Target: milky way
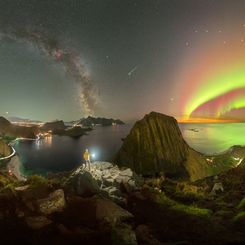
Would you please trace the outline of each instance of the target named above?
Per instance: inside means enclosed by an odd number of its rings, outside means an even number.
[[[74,80],[79,88],[79,92],[78,96],[80,101],[80,103],[84,110],[84,114],[93,115],[95,109],[98,105],[98,95],[96,90],[94,86],[93,87],[93,82],[87,71],[85,67],[81,62],[79,54],[74,50],[68,47],[64,47],[58,39],[51,37],[45,33],[23,29],[19,29],[17,30],[9,30],[4,32],[3,31],[1,35],[7,38],[18,41],[23,41],[31,45],[35,45],[40,51],[57,62],[61,62],[65,69],[65,70]]]

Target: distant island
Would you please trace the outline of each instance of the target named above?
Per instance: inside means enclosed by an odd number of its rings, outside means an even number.
[[[89,116],[87,118],[83,118],[77,121],[72,122],[76,125],[81,125],[83,127],[93,127],[97,125],[106,126],[124,125],[125,123],[122,121],[118,119],[114,119],[110,118],[110,119],[98,117],[97,118]]]

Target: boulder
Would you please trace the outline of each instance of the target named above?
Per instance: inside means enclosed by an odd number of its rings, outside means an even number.
[[[46,226],[51,224],[52,222],[51,220],[44,216],[34,216],[32,217],[26,217],[26,219],[25,219],[27,224],[31,229],[35,230],[40,229]]]
[[[87,197],[92,196],[97,193],[98,193],[100,189],[98,184],[90,172],[84,169],[82,168],[84,167],[79,167],[76,171],[72,173],[70,177],[68,179],[65,187],[73,191],[78,195],[83,197]]]
[[[219,192],[224,192],[224,190],[222,182],[216,182],[218,183],[214,183],[214,185],[210,194],[215,195]]]
[[[30,186],[31,185],[23,185],[25,186],[20,186],[15,188],[15,191],[20,192],[26,191]]]
[[[114,227],[114,229],[112,231],[112,244],[119,245],[117,244],[124,245],[135,245],[139,244],[137,242],[136,236],[134,231],[133,231],[131,226],[125,224],[121,224],[121,225]]]
[[[96,200],[96,218],[98,221],[108,223],[114,226],[115,225],[122,222],[127,221],[133,218],[134,216],[126,210],[122,208],[113,202],[107,199],[102,199],[100,198]]]
[[[152,233],[153,233],[151,229],[147,225],[143,225],[143,224],[136,227],[136,233],[137,239],[140,243],[141,244],[157,245],[161,245],[162,243],[155,238]]]
[[[37,200],[37,205],[40,212],[46,215],[52,214],[53,213],[62,211],[65,206],[65,201],[64,192],[62,189],[58,189],[50,194],[47,198],[45,198]]]

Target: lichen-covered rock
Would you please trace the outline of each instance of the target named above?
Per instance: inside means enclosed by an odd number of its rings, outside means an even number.
[[[46,226],[51,224],[52,222],[51,220],[44,216],[35,216],[33,217],[26,217],[26,219],[25,219],[28,226],[34,230],[40,229],[45,227]]]
[[[92,163],[90,171],[82,166],[76,169],[69,177],[65,184],[66,189],[72,191],[81,196],[86,197],[92,196],[100,192],[106,197],[118,202],[123,202],[124,200],[121,190],[122,186],[129,192],[135,190],[139,186],[141,182],[141,178],[134,173],[131,169],[119,169],[118,166],[108,162],[101,162],[97,161]]]
[[[99,221],[108,223],[112,225],[116,225],[118,223],[129,220],[133,218],[133,215],[126,210],[122,208],[113,202],[107,199],[103,199],[99,198],[101,199],[96,199],[96,219]]]
[[[65,184],[66,188],[69,191],[75,192],[78,195],[84,197],[88,197],[98,193],[100,189],[98,184],[90,172],[86,170],[81,166],[82,167],[77,168],[69,177]]]
[[[112,231],[112,244],[115,245],[138,245],[135,232],[133,231],[131,226],[125,224],[121,224],[121,225],[114,227]]]
[[[140,225],[136,227],[136,233],[137,239],[140,243],[141,244],[157,245],[161,245],[162,243],[157,240],[153,235],[152,233],[153,233],[151,229],[146,225]]]
[[[40,212],[46,215],[56,212],[58,212],[62,211],[65,206],[65,202],[64,191],[61,189],[59,189],[49,194],[50,195],[46,198],[45,198],[37,200],[37,202],[38,208]]]

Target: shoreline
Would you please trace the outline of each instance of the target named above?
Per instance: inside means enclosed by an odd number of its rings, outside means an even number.
[[[15,156],[11,158],[11,159],[7,164],[7,166],[8,174],[10,170],[12,174],[13,175],[20,181],[25,181],[26,179],[22,174],[20,169],[21,165],[21,163],[18,156],[16,154]]]
[[[8,144],[12,149],[13,151],[13,153],[9,156],[4,159],[10,159],[8,163],[7,162],[6,167],[8,174],[11,174],[17,178],[17,180],[21,181],[25,181],[26,179],[23,175],[21,171],[21,164],[20,159],[18,155],[16,155],[16,150],[14,148],[13,144],[18,141],[21,140],[35,140],[37,139],[27,138],[16,138]]]

